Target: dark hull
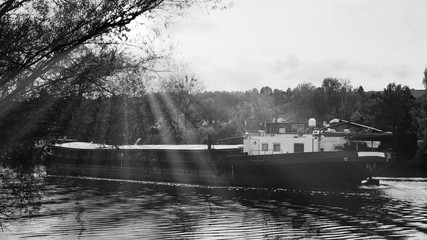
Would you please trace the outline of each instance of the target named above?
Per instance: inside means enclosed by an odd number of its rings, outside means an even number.
[[[357,152],[327,152],[303,153],[249,156],[230,151],[211,151],[145,151],[142,156],[123,159],[112,159],[95,157],[91,159],[65,156],[50,156],[47,162],[47,174],[52,175],[81,176],[91,177],[170,182],[197,184],[241,186],[268,187],[309,186],[354,185],[359,185],[361,181],[375,174],[376,170],[380,169],[389,161],[384,157],[359,157]]]
[[[377,157],[358,157],[357,152],[346,152],[328,152],[306,153],[283,154],[273,155],[249,156],[238,156],[230,157],[225,164],[225,168],[232,169],[235,174],[235,181],[249,185],[268,186],[280,187],[281,186],[320,186],[343,185],[359,185],[364,180],[375,175],[378,169],[382,169],[388,162],[387,158]]]

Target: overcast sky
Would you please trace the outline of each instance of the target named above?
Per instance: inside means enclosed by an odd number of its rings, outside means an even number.
[[[390,83],[403,84],[415,89],[422,89],[423,72],[427,62],[427,0],[422,0],[235,0],[231,9],[212,11],[208,14],[199,10],[195,10],[185,17],[175,21],[168,29],[173,40],[179,44],[176,58],[187,62],[192,73],[205,84],[207,91],[244,91],[265,86],[284,90],[295,87],[300,83],[309,82],[319,87],[324,78],[331,77],[349,80],[354,87],[363,86],[365,90],[383,90]]]

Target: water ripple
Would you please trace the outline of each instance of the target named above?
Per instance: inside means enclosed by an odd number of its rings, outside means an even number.
[[[207,187],[196,185],[110,180],[69,178],[65,179],[52,177],[47,180],[42,209],[38,214],[24,217],[18,220],[1,220],[8,229],[0,233],[0,237],[7,239],[29,238],[36,239],[116,239],[120,238],[137,239],[391,239],[427,239],[427,179],[418,179],[414,180],[389,178],[380,180],[388,187],[373,189],[269,189],[217,187]]]

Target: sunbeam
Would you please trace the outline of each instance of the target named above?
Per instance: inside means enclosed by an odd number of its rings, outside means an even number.
[[[160,95],[162,99],[166,106],[166,108],[167,114],[171,116],[170,118],[175,124],[173,125],[177,125],[178,131],[178,132],[181,136],[178,138],[182,141],[177,143],[195,143],[197,139],[193,136],[195,136],[197,131],[196,129],[187,119],[184,112],[180,110],[176,104],[175,105],[169,93],[165,92],[161,92]]]
[[[160,139],[157,139],[162,143],[173,143],[174,141],[172,135],[169,130],[169,124],[165,121],[165,117],[159,103],[156,98],[157,97],[153,94],[148,94],[148,99],[150,107],[151,113],[153,114],[154,118],[157,122],[156,123],[157,125],[155,129],[159,131]],[[156,143],[158,142],[154,142],[152,143]]]
[[[178,167],[178,169],[182,169],[186,173],[177,175],[179,179],[175,179],[175,182],[186,181],[203,183],[204,184],[215,183],[221,177],[217,175],[217,170],[215,164],[216,161],[220,161],[222,159],[215,159],[214,149],[209,150],[207,145],[203,150],[184,151],[182,154],[175,154],[171,152],[167,152],[169,160],[170,159],[174,161],[174,167]],[[181,125],[178,127],[182,127],[180,134],[189,137],[187,133],[191,133],[189,139],[184,137],[183,142],[189,142],[193,143],[197,141],[194,137],[197,130],[190,122],[186,120],[184,113],[180,111],[168,93],[164,92],[161,94],[162,100],[166,103],[166,107],[168,114],[172,115],[172,120],[180,121]],[[230,193],[224,191],[224,194]],[[185,144],[181,146],[185,148]],[[184,177],[188,179],[181,179]]]

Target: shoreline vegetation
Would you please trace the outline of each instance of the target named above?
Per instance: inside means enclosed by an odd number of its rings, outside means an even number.
[[[0,131],[4,137],[0,141],[3,164],[15,166],[26,165],[25,159],[33,163],[39,162],[31,155],[38,151],[33,149],[33,140],[44,142],[55,140],[74,140],[116,145],[127,144],[199,144],[207,144],[209,135],[214,139],[232,139],[238,136],[242,136],[247,132],[256,132],[264,129],[266,122],[279,121],[304,122],[313,116],[318,122],[319,128],[333,118],[347,119],[393,132],[393,149],[396,154],[398,166],[427,165],[426,139],[427,123],[427,95],[415,98],[407,87],[390,83],[383,92],[364,92],[362,87],[354,88],[348,82],[329,78],[324,80],[322,86],[316,87],[309,83],[304,83],[292,90],[283,91],[266,87],[243,92],[191,92],[191,86],[183,87],[187,83],[196,79],[183,78],[173,80],[175,88],[159,92],[149,92],[137,97],[122,95],[101,96],[94,98],[72,95],[59,98],[54,95],[46,93],[16,102],[15,107],[0,124]]]

